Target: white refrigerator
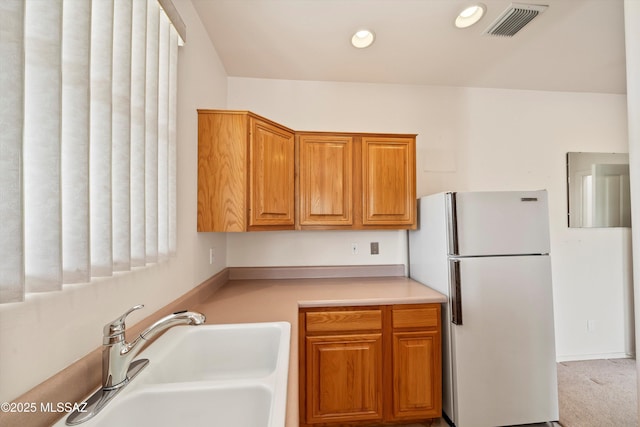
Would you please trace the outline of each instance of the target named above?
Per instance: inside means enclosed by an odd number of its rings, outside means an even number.
[[[458,427],[492,427],[558,421],[557,369],[556,365],[547,195],[546,191],[508,191],[504,192],[449,192],[423,197],[418,200],[418,228],[409,232],[409,276],[449,297],[442,310],[443,362],[443,411],[449,422]]]

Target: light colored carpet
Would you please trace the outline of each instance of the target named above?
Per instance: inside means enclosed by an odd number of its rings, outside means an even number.
[[[607,359],[599,360],[564,362],[558,363],[559,409],[561,427],[638,427],[636,364],[635,359]],[[448,427],[447,423],[442,419],[436,419],[430,427]],[[537,427],[557,426],[556,422],[536,425],[530,425]],[[402,427],[423,427],[429,424],[410,424]]]
[[[418,423],[403,425],[395,426],[398,427],[449,427],[449,424],[442,418],[434,419],[431,425],[428,423]],[[514,427],[562,427],[558,423],[554,422],[550,422],[546,423],[542,423],[532,424],[513,426]],[[380,427],[389,427],[387,426],[377,426]],[[510,427],[509,425],[505,427]]]
[[[440,419],[435,419],[431,425],[427,423],[423,423],[403,425],[396,427],[449,427],[449,424],[442,418],[438,418]],[[541,423],[525,425],[513,426],[514,427],[561,427],[560,425],[554,422],[547,423]],[[387,426],[378,426],[381,427],[389,427]]]
[[[562,362],[558,364],[559,406],[560,424],[564,427],[638,427],[637,398],[636,361],[632,359],[607,359],[600,360]]]

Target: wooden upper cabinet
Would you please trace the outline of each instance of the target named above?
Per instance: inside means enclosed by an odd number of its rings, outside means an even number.
[[[415,162],[415,138],[409,137],[389,137],[363,136],[362,141],[362,181],[363,225],[398,225],[415,226],[416,215]]]
[[[247,111],[219,110],[198,110],[198,197],[197,230],[201,232],[233,232],[267,230],[316,229],[411,229],[416,228],[415,135],[317,132],[295,132],[279,124]]]
[[[198,206],[197,227],[198,231],[226,232],[275,229],[293,229],[295,212],[294,191],[295,144],[293,131],[254,114],[244,111],[198,110]]]
[[[299,164],[299,225],[334,225],[349,226],[353,224],[353,137],[347,136],[321,135],[306,134],[298,136]]]
[[[301,229],[411,229],[416,228],[416,206],[415,135],[308,132],[297,132],[298,156],[298,197],[299,215],[297,226]]]
[[[293,226],[295,209],[294,198],[294,167],[295,163],[294,148],[294,136],[292,132],[262,120],[253,117],[250,118],[251,128],[249,167],[251,180],[250,203],[250,226]]]

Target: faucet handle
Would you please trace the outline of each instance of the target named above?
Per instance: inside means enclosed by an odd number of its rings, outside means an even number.
[[[141,304],[132,307],[119,317],[105,325],[103,331],[103,344],[107,345],[122,341],[125,339],[124,335],[126,327],[125,322],[125,318],[135,310],[141,309],[145,306]]]

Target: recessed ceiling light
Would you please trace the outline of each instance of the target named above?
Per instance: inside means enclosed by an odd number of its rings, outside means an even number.
[[[456,27],[461,28],[466,28],[478,22],[483,16],[487,7],[483,4],[479,3],[474,5],[473,5],[466,8],[458,15],[455,21]]]
[[[370,46],[373,42],[375,38],[374,33],[368,30],[364,29],[356,32],[352,37],[351,42],[354,47],[359,48],[365,48]]]

